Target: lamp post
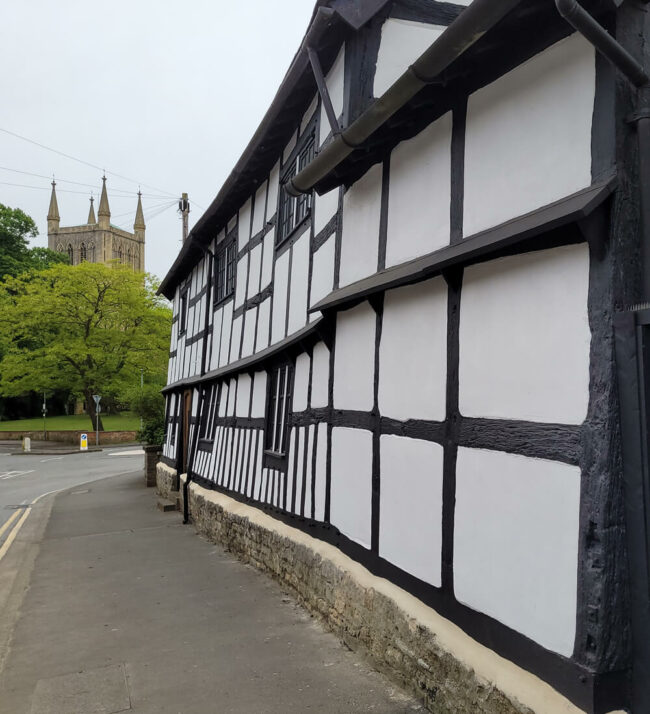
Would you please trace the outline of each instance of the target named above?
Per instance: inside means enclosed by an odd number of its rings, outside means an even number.
[[[95,427],[96,437],[96,446],[100,445],[99,444],[99,415],[101,411],[100,401],[102,397],[99,395],[92,395],[96,405],[96,423]]]
[[[143,387],[143,370],[142,367],[140,371],[141,373],[140,377],[141,399],[141,403],[140,407],[142,411],[142,407]],[[142,431],[143,427],[143,418],[141,414],[140,421],[140,431]]]

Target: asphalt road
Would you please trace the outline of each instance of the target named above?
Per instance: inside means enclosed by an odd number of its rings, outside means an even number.
[[[140,470],[144,465],[144,453],[139,446],[119,447],[107,448],[101,452],[38,455],[25,454],[11,456],[10,451],[17,449],[0,444],[0,529],[12,516],[18,507],[31,503],[39,497],[45,494],[70,488],[110,476]]]

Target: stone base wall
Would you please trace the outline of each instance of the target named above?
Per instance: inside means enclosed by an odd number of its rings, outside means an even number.
[[[46,430],[46,440],[56,442],[79,445],[81,434],[85,432],[88,436],[88,442],[91,447],[95,445],[95,431],[82,431]],[[99,433],[99,439],[100,445],[112,444],[130,442],[136,441],[137,431],[106,431]],[[0,440],[22,440],[23,437],[28,437],[33,441],[43,441],[43,431],[0,431]]]
[[[581,711],[543,681],[473,640],[458,627],[393,583],[378,577],[334,547],[276,520],[262,511],[192,483],[190,487],[190,518],[199,532],[215,542],[222,544],[244,561],[271,575],[292,593],[350,648],[366,655],[376,669],[421,699],[429,711],[444,714],[577,714]],[[158,464],[158,488],[163,496],[171,481],[173,470]]]
[[[176,470],[159,461],[156,465],[156,483],[157,491],[160,496],[169,500],[175,500],[178,489],[178,479]]]
[[[145,457],[145,469],[144,467],[145,485],[148,487],[152,487],[157,485],[157,464],[161,451],[161,447],[157,445],[147,445],[144,447]]]

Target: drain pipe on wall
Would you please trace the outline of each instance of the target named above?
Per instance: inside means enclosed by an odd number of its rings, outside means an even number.
[[[188,466],[185,481],[183,485],[183,524],[189,523],[189,486],[192,479],[192,470],[197,449],[199,433],[201,424],[201,417],[206,390],[202,387],[200,391],[199,400],[197,411],[197,420],[195,424],[191,450],[188,460]],[[207,247],[201,246],[208,263],[208,272],[206,286],[206,303],[204,326],[204,333],[202,349],[201,372],[202,377],[206,371],[207,338],[209,327],[210,303],[212,288],[212,279],[214,266],[215,254]]]

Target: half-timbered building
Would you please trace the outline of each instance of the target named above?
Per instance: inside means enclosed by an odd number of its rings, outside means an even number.
[[[648,299],[648,86],[646,7],[634,0],[456,0],[318,0],[306,35],[263,121],[219,193],[194,227],[159,289],[175,306],[166,398],[168,420],[161,469],[181,477],[186,516],[192,518],[190,493],[220,493],[332,547],[418,600],[456,634],[480,648],[485,658],[470,660],[479,682],[472,711],[650,711],[645,412],[643,350],[649,316],[639,305]],[[512,670],[524,681],[513,689]]]

